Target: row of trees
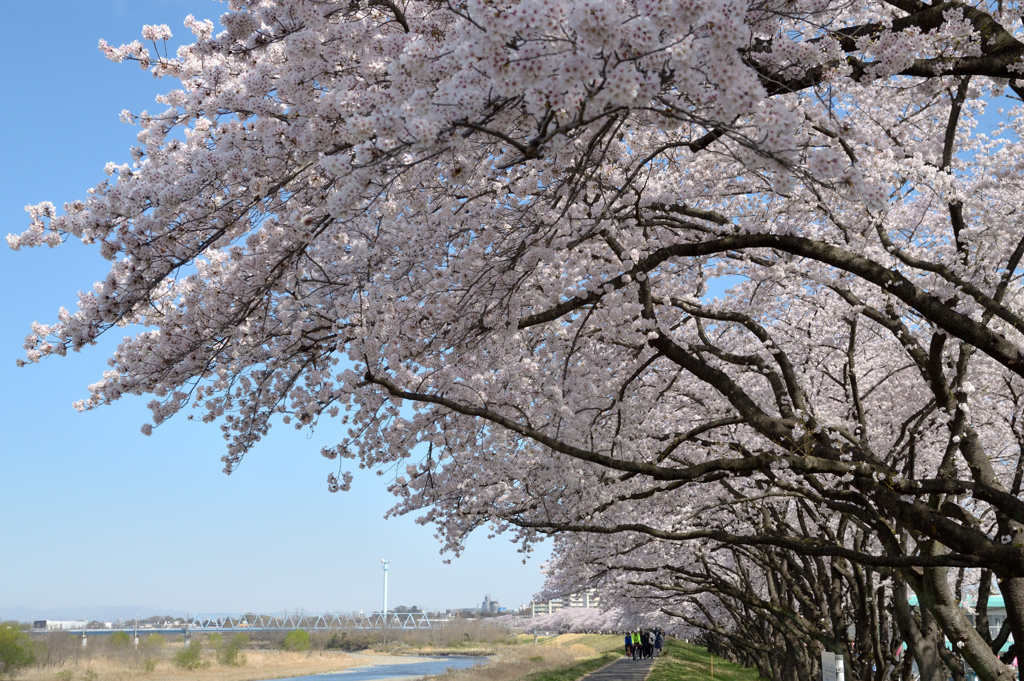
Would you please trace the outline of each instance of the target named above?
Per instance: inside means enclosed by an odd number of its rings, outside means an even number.
[[[80,408],[95,408],[127,394],[152,394],[152,428],[189,406],[223,428],[228,473],[276,422],[306,428],[335,417],[348,431],[322,454],[343,464],[327,482],[332,492],[349,487],[345,460],[395,472],[396,513],[421,512],[454,553],[479,526],[511,534],[526,549],[555,533],[558,587],[602,584],[634,607],[653,607],[705,630],[712,640],[782,680],[811,678],[820,648],[843,654],[856,680],[906,675],[912,658],[929,681],[966,662],[986,681],[1014,678],[999,645],[959,607],[966,586],[1003,594],[1014,641],[1024,642],[1024,429],[1024,328],[1019,265],[1024,254],[1020,75],[1024,66],[1020,5],[1014,1],[672,0],[372,0],[234,0],[220,24],[186,20],[196,42],[168,51],[168,27],[145,27],[146,45],[100,46],[113,61],[132,60],[179,84],[163,98],[167,111],[138,117],[140,147],[83,201],[30,207],[29,231],[7,239],[14,248],[82,239],[113,262],[108,276],[50,325],[36,324],[26,344],[28,361],[81,348],[118,325],[147,327],[124,341]],[[708,295],[724,276],[736,283],[727,294]]]
[[[11,621],[0,623],[0,678],[7,677],[11,678],[27,667],[34,665],[44,668],[60,668],[73,661],[77,663],[82,650],[80,638],[66,632],[52,632],[33,638],[28,633],[28,625]],[[101,643],[105,655],[130,663],[139,663],[151,658],[164,646],[164,639],[158,634],[152,634],[142,641],[141,650],[134,649],[126,632],[115,632]]]
[[[12,677],[25,668],[34,665],[43,668],[63,669],[57,676],[70,679],[73,672],[65,668],[71,664],[78,665],[83,652],[90,664],[96,654],[136,669],[152,672],[156,668],[157,660],[166,652],[166,640],[160,633],[153,633],[143,637],[137,647],[132,642],[132,637],[124,631],[115,632],[92,643],[91,647],[83,650],[80,637],[66,632],[51,632],[32,638],[24,630],[27,626],[12,622],[0,624],[0,676]],[[251,644],[251,637],[245,633],[235,634],[226,642],[221,634],[214,633],[205,637],[205,645],[212,649],[218,664],[237,667],[247,664],[246,655],[241,651]],[[203,642],[197,637],[188,645],[176,648],[171,656],[173,664],[184,669],[196,669],[210,666],[210,662],[203,660]],[[295,635],[284,639],[281,645],[285,650],[308,650],[309,637],[307,632],[290,632]]]
[[[820,678],[819,657],[823,649],[844,655],[847,673],[858,679],[909,679],[915,663],[923,678],[966,679],[966,670],[959,646],[952,648],[931,609],[920,603],[900,571],[764,546],[699,547],[691,552],[655,539],[636,537],[602,545],[563,547],[548,588],[554,591],[577,588],[583,583],[602,586],[616,615],[610,620],[591,617],[591,627],[606,629],[615,622],[645,621],[658,612],[678,634],[696,639],[717,654],[758,669],[763,677],[787,681],[813,681]],[[999,630],[989,629],[985,584],[991,586],[991,571],[951,569],[949,587],[955,599],[977,611],[975,631],[995,652],[1006,649],[1011,623],[1005,620]],[[863,538],[840,521],[851,545],[858,548]],[[810,526],[811,513],[801,508],[792,514]],[[780,528],[798,537],[805,531],[799,525]],[[1001,658],[1012,662],[1013,646]],[[765,533],[778,532],[780,527],[762,528]],[[767,515],[781,515],[773,508]]]

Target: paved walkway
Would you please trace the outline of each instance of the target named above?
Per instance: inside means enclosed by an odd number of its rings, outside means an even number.
[[[584,677],[588,681],[644,681],[652,668],[653,660],[634,660],[624,657],[609,665]]]

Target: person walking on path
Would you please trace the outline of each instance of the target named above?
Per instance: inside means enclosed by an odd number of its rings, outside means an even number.
[[[655,635],[654,646],[656,651],[656,655],[660,657],[662,652],[663,644],[663,638],[660,629],[655,631]]]

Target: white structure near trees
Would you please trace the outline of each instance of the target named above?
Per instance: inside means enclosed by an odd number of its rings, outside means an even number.
[[[539,602],[531,601],[530,605],[531,617],[546,615],[556,612],[566,607],[592,609],[600,608],[600,598],[597,593],[597,589],[591,588],[571,595],[566,599],[551,599]]]
[[[32,624],[33,630],[60,631],[81,630],[86,628],[88,624],[88,620],[34,620]]]

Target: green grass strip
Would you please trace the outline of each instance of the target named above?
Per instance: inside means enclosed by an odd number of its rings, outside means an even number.
[[[615,650],[622,650],[623,646],[622,636],[617,634],[593,634],[579,635],[571,634],[565,637],[558,635],[545,638],[541,636],[538,641],[539,646],[547,644],[552,646],[573,645],[581,645],[589,647],[597,653],[609,652]],[[527,642],[533,642],[531,638]]]
[[[599,653],[623,650],[623,637],[617,634],[613,635],[589,634],[572,639],[569,643],[572,645],[583,645],[591,648]]]
[[[624,656],[622,652],[616,651],[604,653],[596,657],[585,659],[570,666],[548,671],[536,672],[525,677],[525,681],[574,681],[589,673],[597,670]]]
[[[647,681],[712,681],[712,655],[704,648],[673,639],[667,639],[662,654],[655,662]],[[756,669],[751,669],[714,657],[714,681],[758,681],[760,677]]]

